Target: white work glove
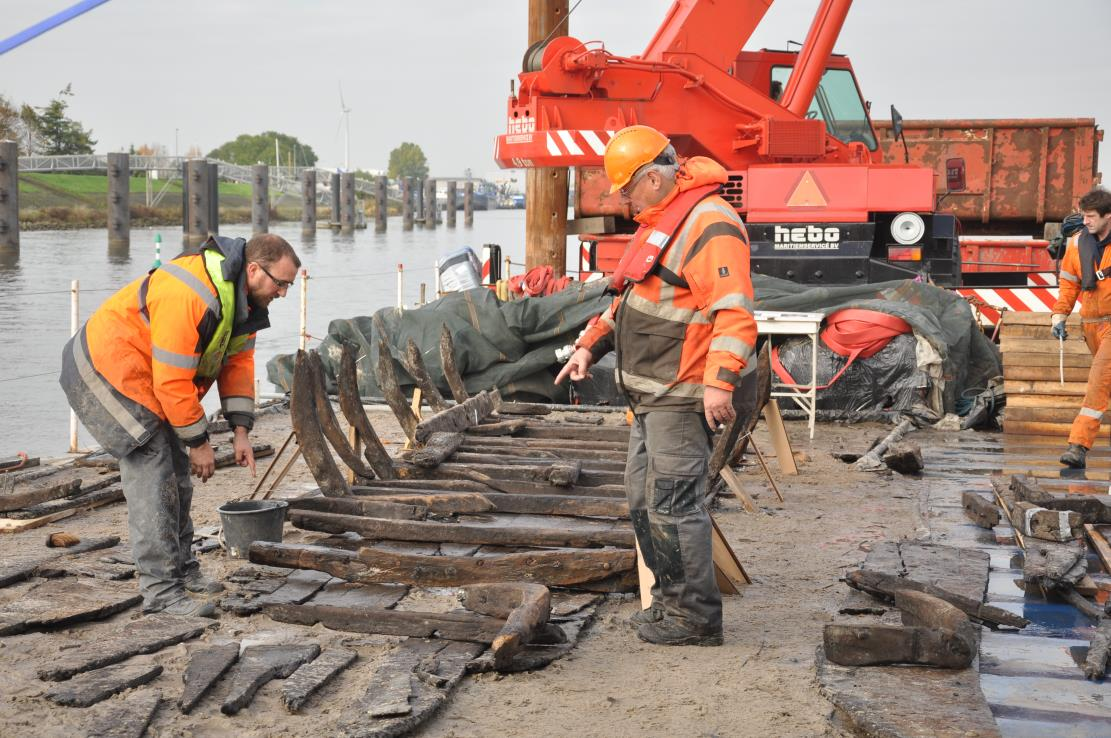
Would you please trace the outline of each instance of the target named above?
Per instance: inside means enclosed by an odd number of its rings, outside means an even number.
[[[1057,313],[1051,315],[1052,327],[1051,331],[1054,338],[1061,339],[1066,339],[1068,334],[1065,325],[1068,316],[1064,314],[1055,314]]]

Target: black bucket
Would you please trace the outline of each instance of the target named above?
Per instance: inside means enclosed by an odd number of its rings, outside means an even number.
[[[288,503],[278,500],[248,500],[224,503],[218,510],[222,525],[221,542],[231,558],[247,558],[249,545],[255,541],[281,542],[284,522]]]

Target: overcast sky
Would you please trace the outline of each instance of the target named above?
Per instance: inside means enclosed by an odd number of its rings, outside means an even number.
[[[350,110],[352,168],[385,169],[389,151],[402,141],[414,141],[424,149],[434,175],[459,175],[468,167],[477,175],[493,174],[493,139],[502,130],[510,79],[518,73],[527,38],[527,0],[488,0],[466,3],[443,0],[187,0],[114,0],[0,57],[0,93],[18,103],[43,104],[72,83],[71,114],[94,132],[98,152],[125,150],[130,144],[159,143],[174,153],[176,129],[181,153],[195,145],[205,152],[240,134],[278,129],[314,147],[324,168],[343,164],[339,85]],[[835,50],[850,56],[863,92],[880,116],[893,102],[906,118],[991,117],[1094,117],[1103,128],[1111,125],[1110,0],[856,0]],[[640,54],[671,4],[670,0],[584,0],[570,18],[570,34],[584,40],[602,40],[613,53]],[[746,48],[783,48],[788,40],[802,41],[819,0],[781,0],[773,6]],[[74,0],[0,0],[0,38],[6,37],[72,4]]]

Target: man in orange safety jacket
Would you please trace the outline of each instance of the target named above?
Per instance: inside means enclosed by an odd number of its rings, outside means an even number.
[[[1093,445],[1111,396],[1111,341],[1107,340],[1111,329],[1111,249],[1106,248],[1111,242],[1111,193],[1102,188],[1095,188],[1080,198],[1079,207],[1083,217],[1084,228],[1068,240],[1059,275],[1059,298],[1052,309],[1052,335],[1062,341],[1067,335],[1066,321],[1078,298],[1082,299],[1080,314],[1085,340],[1093,357],[1083,404],[1072,425],[1067,449],[1060,459],[1061,463],[1074,468],[1085,468],[1086,453]]]
[[[680,163],[668,139],[650,126],[633,126],[620,130],[607,146],[603,161],[614,192],[619,191],[641,225],[612,279],[618,298],[576,343],[576,349],[555,380],[586,378],[589,367],[611,349],[616,351],[617,377],[634,413],[625,478],[631,520],[644,561],[655,576],[652,605],[631,618],[641,640],[663,645],[720,645],[722,641],[721,600],[712,562],[710,517],[704,506],[712,429],[734,418],[733,390],[756,365],[751,360],[757,336],[747,234],[736,210],[717,194],[727,177],[725,169],[708,158],[694,157]]]
[[[198,249],[181,255],[127,285],[106,300],[65,347],[60,382],[75,413],[105,450],[118,458],[128,511],[129,538],[146,612],[212,616],[213,604],[191,599],[186,593],[216,593],[224,587],[204,576],[192,551],[191,474],[205,481],[214,474],[215,460],[201,399],[214,383],[218,385],[223,415],[234,428],[233,446],[237,463],[255,469],[249,434],[254,422],[254,347],[256,331],[269,326],[268,304],[292,287],[300,262],[291,245],[276,235],[258,235],[250,241],[212,236]]]

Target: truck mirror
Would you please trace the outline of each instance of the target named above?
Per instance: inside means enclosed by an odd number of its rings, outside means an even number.
[[[951,192],[960,192],[966,190],[966,163],[963,157],[948,158],[945,163],[946,181],[947,190]]]
[[[892,135],[895,140],[897,140],[902,136],[903,128],[903,118],[893,104],[890,107],[892,126]]]

